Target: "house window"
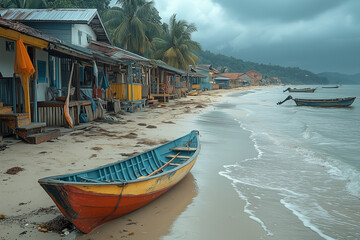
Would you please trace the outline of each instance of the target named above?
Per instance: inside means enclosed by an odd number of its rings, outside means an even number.
[[[79,30],[78,33],[78,44],[81,45],[82,32]]]
[[[6,51],[10,52],[14,52],[15,47],[15,43],[12,41],[6,41]]]
[[[92,38],[88,33],[87,35],[87,42],[89,42],[93,39]]]
[[[46,61],[37,60],[39,61],[37,61],[38,75],[38,83],[47,83],[46,72]]]

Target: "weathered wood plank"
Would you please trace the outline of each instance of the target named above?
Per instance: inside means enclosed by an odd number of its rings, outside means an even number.
[[[10,106],[4,106],[6,107],[0,106],[0,114],[12,113],[12,107]]]
[[[61,134],[60,130],[56,129],[57,130],[48,131],[36,134],[30,135],[25,138],[26,141],[33,144],[38,144],[44,142],[46,142],[53,139],[57,138],[61,136]]]
[[[198,148],[184,147],[174,147],[176,148],[172,148],[169,150],[178,151],[196,151],[197,149]]]
[[[178,155],[177,158],[182,159],[189,159],[192,157],[188,156],[184,156]],[[176,156],[174,155],[168,155],[165,157],[170,158],[172,158]]]

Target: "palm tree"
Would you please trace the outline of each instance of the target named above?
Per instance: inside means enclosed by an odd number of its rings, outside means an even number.
[[[31,8],[35,9],[42,8],[46,8],[47,6],[47,1],[45,0],[1,0],[0,3],[0,7],[13,8]]]
[[[118,0],[119,7],[114,7],[106,11],[103,15],[104,23],[109,32],[112,41],[114,45],[118,46],[130,51],[143,55],[148,55],[151,48],[152,48],[151,43],[152,34],[159,33],[159,24],[155,21],[159,21],[160,16],[155,16],[157,12],[153,6],[153,2],[148,2],[145,0]]]
[[[155,48],[157,49],[153,57],[160,59],[165,62],[169,65],[180,69],[187,70],[189,65],[194,65],[198,58],[195,53],[196,52],[201,50],[201,47],[199,43],[191,40],[191,34],[196,31],[197,31],[196,27],[193,23],[189,24],[185,21],[182,20],[178,21],[176,19],[176,13],[170,19],[169,25],[163,23],[164,32],[160,38],[154,38],[152,42]]]

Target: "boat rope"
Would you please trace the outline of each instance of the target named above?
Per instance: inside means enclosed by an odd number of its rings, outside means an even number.
[[[127,184],[128,183],[122,183],[119,185],[123,187],[122,188],[117,202],[112,212],[110,213],[99,221],[98,221],[91,226],[91,229],[94,225],[98,225],[96,224],[103,222],[108,218],[114,213],[115,213],[120,203],[120,199],[121,200],[124,189]]]

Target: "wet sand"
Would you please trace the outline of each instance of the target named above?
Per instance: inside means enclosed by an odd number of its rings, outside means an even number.
[[[197,162],[190,175],[163,196],[137,211],[103,225],[86,235],[69,229],[70,234],[66,235],[38,230],[41,224],[61,215],[50,198],[36,182],[39,178],[89,169],[123,159],[128,155],[146,150],[186,134],[197,126],[196,118],[200,112],[211,110],[211,104],[222,100],[224,95],[236,91],[250,90],[250,88],[223,90],[206,92],[200,95],[171,101],[164,107],[146,108],[144,111],[115,116],[118,121],[100,121],[82,125],[74,130],[63,129],[65,134],[57,140],[37,145],[31,145],[9,139],[3,141],[8,144],[6,151],[0,151],[1,172],[0,170],[1,191],[0,214],[5,219],[0,219],[0,239],[147,239],[232,239],[236,236],[246,239],[260,239],[264,234],[260,226],[243,212],[244,203],[242,203],[228,181],[218,174],[218,170],[231,159],[224,159],[209,163],[207,159],[217,153],[215,140],[208,142],[211,138],[206,131],[201,133],[202,148]],[[251,142],[245,132],[237,132],[248,147],[238,154],[255,154],[251,149]],[[11,167],[20,167],[24,169],[13,176],[5,173]]]

